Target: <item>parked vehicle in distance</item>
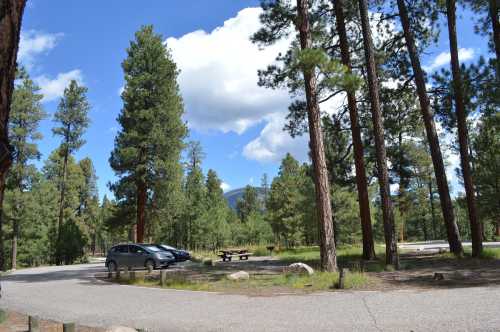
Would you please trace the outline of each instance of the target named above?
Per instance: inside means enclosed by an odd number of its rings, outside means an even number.
[[[116,271],[119,267],[140,268],[154,269],[157,268],[165,268],[174,263],[176,260],[173,254],[161,249],[157,245],[147,244],[120,244],[112,247],[108,252],[105,265],[110,272]]]
[[[189,252],[185,250],[179,249],[176,248],[168,245],[162,244],[158,245],[157,245],[160,249],[170,253],[175,257],[175,261],[178,262],[183,262],[191,259],[191,256]]]

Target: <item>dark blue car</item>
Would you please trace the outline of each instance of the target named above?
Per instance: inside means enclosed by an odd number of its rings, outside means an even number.
[[[161,250],[171,253],[175,258],[176,263],[177,262],[183,262],[191,259],[191,256],[189,252],[185,250],[175,248],[171,246],[163,244],[157,245]]]

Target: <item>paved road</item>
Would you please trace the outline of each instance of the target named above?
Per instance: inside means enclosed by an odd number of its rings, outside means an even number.
[[[449,250],[449,246],[448,242],[440,240],[433,241],[418,242],[404,243],[398,243],[398,248],[403,249],[415,251],[437,252],[441,249],[445,249]],[[500,242],[483,242],[483,246],[486,248],[500,248]],[[472,246],[471,242],[464,241],[466,242],[462,242],[463,247],[470,247]]]
[[[154,289],[105,283],[94,279],[93,274],[104,269],[101,264],[40,268],[19,271],[2,278],[3,297],[0,301],[0,307],[60,321],[74,321],[84,325],[105,327],[118,324],[136,327],[143,327],[158,331],[377,331],[500,331],[500,287],[482,287],[423,291],[351,292],[319,293],[308,295],[265,297],[251,297],[236,295],[224,295],[212,293]]]

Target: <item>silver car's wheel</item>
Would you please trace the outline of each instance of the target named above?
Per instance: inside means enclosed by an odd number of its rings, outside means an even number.
[[[108,272],[116,272],[117,268],[117,266],[115,262],[114,261],[110,261],[108,264]]]

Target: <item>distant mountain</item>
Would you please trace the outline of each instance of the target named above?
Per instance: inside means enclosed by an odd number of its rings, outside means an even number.
[[[229,206],[233,209],[236,210],[237,203],[240,198],[242,198],[245,190],[244,186],[243,188],[240,188],[232,190],[224,194],[224,196],[228,202]],[[264,188],[258,187],[254,187],[256,190],[258,194],[259,199],[263,201],[264,199],[264,192],[265,194]]]

